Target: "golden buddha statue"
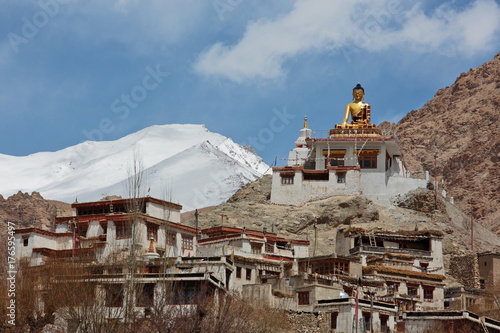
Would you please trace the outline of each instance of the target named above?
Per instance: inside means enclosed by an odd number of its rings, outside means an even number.
[[[380,130],[374,124],[370,124],[371,114],[370,105],[363,101],[364,95],[364,88],[358,83],[353,89],[353,97],[354,101],[346,105],[343,122],[340,124],[336,124],[334,128],[329,131],[329,138],[355,137],[380,137],[381,135]],[[351,117],[351,122],[348,124],[349,117]]]
[[[370,120],[370,104],[363,102],[364,94],[364,88],[358,83],[354,89],[353,87],[353,96],[354,102],[347,104],[345,112],[344,119],[342,123],[342,127],[346,127],[350,114],[352,120],[350,124],[356,125],[362,125],[369,124]],[[355,126],[353,127],[359,127]]]

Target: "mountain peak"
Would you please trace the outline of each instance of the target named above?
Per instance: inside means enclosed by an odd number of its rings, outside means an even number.
[[[4,155],[0,156],[0,174],[0,193],[8,196],[18,191],[27,192],[37,191],[47,198],[71,203],[76,196],[81,200],[93,201],[107,195],[115,194],[125,196],[126,179],[130,176],[130,168],[135,159],[142,164],[149,183],[146,189],[150,189],[152,195],[162,197],[161,185],[175,188],[175,196],[182,206],[192,198],[192,190],[197,189],[199,193],[203,193],[214,183],[218,183],[218,194],[204,201],[209,205],[218,204],[226,200],[241,186],[262,176],[270,168],[255,153],[233,142],[230,138],[211,132],[203,124],[167,124],[148,127],[114,141],[90,141],[58,151],[39,153],[21,157]],[[214,174],[221,175],[221,169],[226,175],[214,182]],[[209,153],[204,156],[200,156],[200,148]],[[186,208],[202,208],[191,206],[188,202]],[[190,183],[190,188],[182,185]],[[191,182],[195,179],[197,183]]]

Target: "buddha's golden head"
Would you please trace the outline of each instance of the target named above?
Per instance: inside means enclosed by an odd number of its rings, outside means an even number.
[[[354,100],[362,100],[364,96],[364,88],[358,83],[353,89],[353,96]]]

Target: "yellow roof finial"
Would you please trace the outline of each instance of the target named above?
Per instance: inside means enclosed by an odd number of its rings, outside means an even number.
[[[304,115],[304,128],[308,128],[307,115]]]

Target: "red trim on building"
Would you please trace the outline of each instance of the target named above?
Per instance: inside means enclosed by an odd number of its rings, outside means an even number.
[[[310,245],[310,241],[304,240],[291,240],[291,243],[294,244]]]
[[[327,170],[332,170],[340,172],[345,172],[351,170],[359,170],[360,168],[360,166],[356,165],[358,166],[327,166]]]
[[[243,234],[250,238],[264,239],[265,237],[268,241],[275,242],[294,242],[293,240],[287,239],[280,237],[275,233],[266,233],[259,231],[255,230],[247,229],[245,231],[241,228],[230,227],[219,226],[201,230],[203,234],[208,235],[208,238],[200,240],[199,239],[199,243],[204,243],[213,241],[226,239],[233,238],[240,238]],[[303,244],[309,244],[309,241],[304,241],[298,240],[297,242],[308,242]]]
[[[57,217],[55,223],[66,223],[75,221],[79,224],[85,223],[87,224],[93,221],[98,221],[101,225],[108,222],[106,221],[121,222],[127,221],[130,219],[131,215],[127,213],[113,213],[109,214],[90,215],[67,217]],[[176,223],[169,221],[167,221],[141,213],[137,216],[146,222],[147,222],[159,225],[165,225],[169,227],[193,233],[196,233],[196,228],[194,228]]]
[[[33,248],[33,252],[38,253],[40,253],[48,256],[52,256],[71,257],[73,254],[73,249],[65,250],[55,250],[47,248]],[[89,254],[94,252],[94,248],[78,248],[77,247],[76,252],[77,255],[82,254]]]
[[[294,258],[285,257],[276,255],[270,255],[264,254],[263,257],[264,259],[275,260],[289,262],[293,262],[294,260]]]
[[[298,171],[303,169],[303,167],[301,166],[295,166],[293,167],[289,166],[285,166],[283,167],[274,167],[273,166],[272,171]]]
[[[141,197],[143,198],[132,199],[128,198],[124,199],[106,200],[90,202],[80,203],[74,203],[70,206],[73,208],[92,207],[108,206],[111,204],[121,204],[125,205],[130,203],[133,199],[145,203],[150,202],[173,208],[180,210],[183,209],[181,205],[166,201],[152,197]]]
[[[308,138],[307,137],[306,142],[314,142],[341,141],[360,141],[360,137],[343,137],[339,138],[315,138],[317,139]],[[376,138],[372,137],[362,137],[363,141],[382,141],[380,142],[388,141],[392,141],[396,142],[394,139],[390,138],[384,138],[380,137]]]
[[[17,234],[22,234],[29,233],[33,232],[46,235],[48,236],[57,237],[67,237],[67,236],[71,237],[74,235],[71,233],[57,233],[50,231],[44,230],[37,228],[24,228],[22,229],[16,229],[15,232]]]

